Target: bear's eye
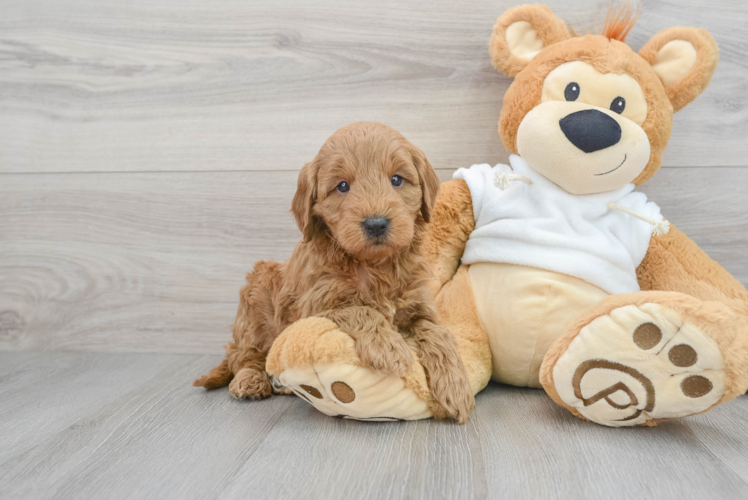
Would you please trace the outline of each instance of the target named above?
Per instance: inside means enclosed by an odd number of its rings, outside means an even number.
[[[619,96],[615,98],[612,102],[610,106],[610,110],[611,110],[619,114],[620,114],[624,111],[625,107],[625,100],[624,98]]]
[[[402,186],[404,179],[398,175],[393,175],[391,178],[391,182],[392,186],[397,187],[398,187]]]
[[[350,185],[345,181],[344,181],[337,185],[336,189],[341,193],[345,193],[349,191],[350,187]]]
[[[566,101],[576,101],[579,96],[580,92],[580,88],[579,84],[575,82],[572,82],[567,85],[565,89],[564,94]]]

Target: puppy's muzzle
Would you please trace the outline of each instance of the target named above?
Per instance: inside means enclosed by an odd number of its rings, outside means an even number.
[[[388,231],[390,224],[388,217],[371,217],[365,219],[361,224],[365,235],[369,239],[379,239],[385,236]]]

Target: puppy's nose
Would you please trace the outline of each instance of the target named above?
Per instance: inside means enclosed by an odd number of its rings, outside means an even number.
[[[390,222],[388,218],[384,217],[373,217],[365,219],[362,223],[362,226],[367,236],[372,238],[376,238],[380,237],[386,233],[388,229]]]
[[[621,137],[621,127],[615,119],[598,110],[588,109],[572,113],[561,119],[559,123],[561,129],[569,141],[585,153],[591,153],[617,144]]]

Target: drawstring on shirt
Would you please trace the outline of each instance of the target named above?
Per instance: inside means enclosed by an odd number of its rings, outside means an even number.
[[[611,209],[618,210],[650,224],[653,226],[653,235],[659,236],[667,234],[670,229],[670,224],[668,220],[657,221],[636,212],[624,206],[613,203],[608,203],[607,207]]]
[[[667,234],[670,229],[670,223],[666,220],[658,221],[638,213],[624,206],[613,203],[608,203],[607,206],[610,209],[617,210],[650,224],[653,226],[653,235],[660,236]],[[504,172],[500,172],[495,175],[494,185],[502,191],[506,190],[511,182],[515,181],[519,181],[532,186],[532,181],[526,177],[519,174],[509,174]]]
[[[509,186],[509,183],[515,181],[520,181],[528,185],[532,184],[531,180],[521,175],[517,174],[509,174],[502,172],[497,173],[494,181],[494,185],[502,191],[506,190]]]

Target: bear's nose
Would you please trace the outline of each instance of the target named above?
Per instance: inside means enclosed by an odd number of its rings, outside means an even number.
[[[621,127],[615,119],[598,110],[588,109],[572,113],[561,119],[559,123],[561,129],[569,141],[586,154],[607,148],[618,143],[621,137]]]
[[[362,226],[367,237],[376,238],[380,237],[386,233],[388,229],[389,225],[389,219],[385,217],[372,217],[366,219],[362,222]]]

